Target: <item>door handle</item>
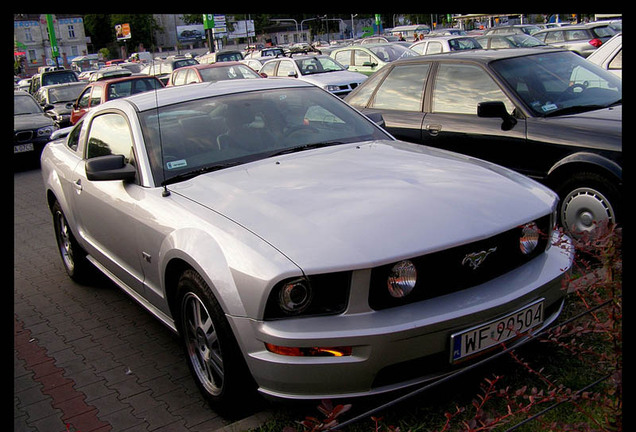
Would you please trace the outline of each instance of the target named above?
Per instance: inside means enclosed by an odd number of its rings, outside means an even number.
[[[78,193],[82,191],[81,179],[77,179],[74,183],[73,181],[73,186],[74,188]]]
[[[435,136],[441,131],[442,127],[442,125],[440,124],[427,124],[426,123],[425,128],[429,133],[430,135]]]

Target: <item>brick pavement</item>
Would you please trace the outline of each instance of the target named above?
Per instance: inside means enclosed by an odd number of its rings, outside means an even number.
[[[62,266],[56,247],[50,213],[47,209],[40,169],[32,169],[14,173],[14,431],[53,432],[79,431],[83,432],[132,431],[181,432],[216,431],[232,422],[217,415],[204,401],[191,377],[177,338],[153,317],[115,286],[104,278],[98,278],[89,286],[79,285],[68,278]]]

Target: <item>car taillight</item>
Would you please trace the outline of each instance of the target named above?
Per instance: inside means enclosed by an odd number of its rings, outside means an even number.
[[[603,43],[600,39],[596,38],[593,39],[588,42],[593,46],[597,48],[601,46]]]

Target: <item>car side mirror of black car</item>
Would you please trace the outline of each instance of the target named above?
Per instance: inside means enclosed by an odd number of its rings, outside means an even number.
[[[377,112],[373,112],[375,113],[366,113],[366,116],[371,120],[377,125],[384,129],[385,125],[385,122],[381,113]]]
[[[502,127],[501,125],[502,130],[510,130],[516,125],[517,121],[513,116],[508,113],[504,103],[500,101],[493,101],[491,102],[484,102],[478,103],[477,109],[477,113],[478,117],[489,118],[500,118],[503,120]]]
[[[123,155],[106,155],[88,159],[86,162],[86,171],[87,179],[93,181],[99,181],[118,180],[129,181],[134,179],[136,175],[136,168],[125,162],[125,159]]]

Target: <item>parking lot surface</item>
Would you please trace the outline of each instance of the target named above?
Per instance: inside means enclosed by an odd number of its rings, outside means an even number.
[[[97,432],[114,431],[215,431],[228,427],[235,419],[225,419],[213,411],[201,396],[190,375],[178,338],[108,280],[101,278],[88,286],[79,285],[66,276],[56,246],[51,215],[46,205],[40,169],[36,168],[14,173],[14,268],[13,279],[14,361],[14,431],[63,432],[68,431]]]

